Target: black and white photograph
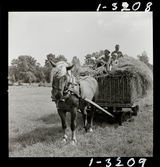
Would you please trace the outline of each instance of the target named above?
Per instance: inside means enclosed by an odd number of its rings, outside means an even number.
[[[117,157],[153,157],[153,48],[153,11],[129,11],[125,12],[119,11],[109,11],[102,12],[95,9],[95,13],[90,11],[74,12],[30,11],[9,11],[8,14],[8,147],[9,157]],[[140,163],[145,163],[145,159],[141,159]],[[92,158],[89,165],[92,166]]]

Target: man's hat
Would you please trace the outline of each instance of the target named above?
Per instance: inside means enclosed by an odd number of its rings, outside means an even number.
[[[106,48],[105,53],[107,51],[109,53],[111,52],[107,49]]]

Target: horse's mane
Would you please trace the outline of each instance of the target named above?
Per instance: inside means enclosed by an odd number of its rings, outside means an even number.
[[[53,77],[59,78],[62,77],[62,76],[67,74],[68,72],[70,76],[72,74],[68,71],[67,71],[66,67],[68,66],[68,63],[64,61],[60,61],[56,63],[56,67],[52,69],[51,73],[50,74],[50,79],[52,84],[53,80]]]

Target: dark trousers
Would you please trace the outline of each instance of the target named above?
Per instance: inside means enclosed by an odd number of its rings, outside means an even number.
[[[103,66],[106,67],[106,71],[110,71],[110,65],[107,61],[106,64]],[[97,63],[97,68],[103,65],[102,64],[102,63]]]

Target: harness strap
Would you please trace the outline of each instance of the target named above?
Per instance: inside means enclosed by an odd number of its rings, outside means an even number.
[[[70,88],[69,90],[71,94],[75,94],[78,98],[82,98],[81,97],[77,91],[73,88]]]
[[[70,97],[70,96],[74,94],[75,95],[80,99],[82,99],[81,93],[81,89],[80,82],[79,80],[75,81],[75,77],[72,75],[69,82],[68,87],[63,93],[67,95],[64,95],[61,99],[56,101],[56,105],[57,109],[59,109],[58,105],[59,101],[61,101],[66,102],[64,101]],[[75,89],[75,86],[79,87],[78,88],[78,90]]]
[[[80,82],[75,80],[76,79],[72,74],[70,81],[71,84],[70,84],[68,88],[64,93],[69,93],[65,95],[67,96],[65,97],[64,98],[66,99],[70,97],[70,95],[74,94],[79,98],[81,98],[81,91]],[[75,87],[79,87],[77,89],[77,91]]]

